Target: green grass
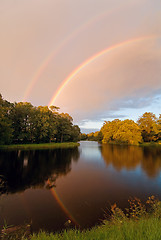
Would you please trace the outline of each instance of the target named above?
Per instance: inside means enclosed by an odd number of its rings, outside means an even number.
[[[9,150],[18,150],[16,149],[27,150],[42,149],[46,149],[63,148],[71,148],[78,147],[79,145],[79,143],[69,142],[65,142],[63,143],[48,143],[32,144],[23,144],[7,145],[0,145],[0,149]]]
[[[44,232],[40,232],[38,235],[34,234],[31,238],[31,240],[75,240],[73,239],[82,240],[135,240],[160,240],[161,238],[161,220],[157,218],[151,217],[149,218],[145,218],[141,219],[138,221],[133,220],[125,221],[124,220],[122,224],[113,224],[113,225],[107,222],[105,225],[93,228],[90,230],[83,231],[77,230],[71,230],[65,231],[61,234],[48,234]]]
[[[127,209],[125,214],[120,208],[118,208],[115,203],[111,208],[112,215],[110,220],[104,220],[102,225],[93,228],[88,230],[81,231],[76,229],[70,230],[66,230],[61,233],[49,233],[41,232],[37,234],[32,234],[31,240],[75,240],[73,239],[82,240],[161,240],[161,201],[156,200],[154,196],[148,198],[145,206],[139,199],[136,198],[129,200],[130,207]]]
[[[128,200],[130,206],[124,212],[114,204],[111,208],[111,219],[105,219],[100,226],[96,226],[91,229],[84,230],[82,231],[78,229],[69,229],[65,230],[61,233],[48,233],[41,231],[38,234],[28,235],[30,240],[75,240],[73,239],[80,240],[161,240],[161,201],[159,201],[153,196],[148,198],[145,205],[140,200],[136,198]],[[18,232],[10,233],[6,235],[2,234],[2,239],[27,240],[26,236],[24,231]]]

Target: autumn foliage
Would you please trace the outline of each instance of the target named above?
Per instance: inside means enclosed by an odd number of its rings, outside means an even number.
[[[143,142],[155,142],[161,139],[161,114],[157,120],[156,115],[150,112],[145,112],[138,120],[136,124],[133,120],[131,120],[127,119],[122,121],[118,119],[116,119],[112,121],[106,121],[101,129],[102,135],[103,135],[102,142],[105,143],[121,143],[133,145],[136,145]]]

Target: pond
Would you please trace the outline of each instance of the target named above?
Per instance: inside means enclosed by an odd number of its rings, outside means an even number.
[[[100,224],[106,213],[108,214],[111,205],[115,203],[122,208],[127,207],[129,197],[137,197],[144,201],[146,200],[148,196],[154,195],[161,200],[161,147],[147,147],[115,145],[101,145],[96,142],[81,142],[80,147],[72,149],[36,150],[32,151],[0,151],[0,179],[1,183],[0,192],[0,222],[1,228],[6,223],[9,225],[17,225],[32,222],[33,231],[38,231],[41,229],[48,231],[59,231],[67,227],[67,221],[71,220],[71,226],[78,226],[82,228],[92,227],[97,224]]]

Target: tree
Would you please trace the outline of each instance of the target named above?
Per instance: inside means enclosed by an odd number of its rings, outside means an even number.
[[[72,126],[71,135],[71,141],[74,142],[80,141],[80,129],[78,125],[74,125]]]
[[[140,128],[141,129],[142,137],[145,142],[156,141],[157,139],[158,130],[157,123],[157,119],[155,115],[156,114],[154,114],[150,112],[146,112],[137,120],[139,121],[137,121]]]
[[[80,129],[77,125],[73,125],[72,121],[73,121],[72,117],[67,113],[63,113],[59,114],[58,112],[59,108],[55,106],[50,107],[46,106],[33,107],[30,102],[21,102],[12,104],[2,99],[2,97],[0,94],[0,144],[17,143],[24,143],[37,142],[35,143],[45,142],[58,141],[56,142],[71,141],[76,141],[80,140]]]
[[[141,130],[140,129],[136,123],[132,120],[127,119],[123,121],[121,121],[121,122],[118,129],[114,135],[115,142],[116,141],[122,143],[130,144],[133,145],[137,145],[137,144],[142,142]]]
[[[108,121],[108,123],[106,120],[102,128],[101,129],[102,135],[103,133],[103,138],[102,142],[105,143],[111,142],[115,141],[114,135],[115,135],[118,129],[121,122],[121,120],[117,119],[113,120],[112,122]]]
[[[12,127],[12,123],[10,117],[10,112],[12,107],[12,103],[11,105],[8,101],[3,100],[1,93],[0,96],[0,144],[7,144],[11,143],[12,139],[12,131],[13,133]]]
[[[50,142],[54,140],[57,131],[56,128],[56,113],[52,111],[46,106],[39,106],[37,109],[37,116],[36,137],[36,141],[39,142]]]
[[[30,104],[32,103],[24,102],[18,102],[20,103],[15,103],[11,111],[11,115],[13,131],[13,140],[15,143],[20,142],[25,143],[29,142],[31,138],[30,135],[31,124],[32,112],[33,106]]]
[[[80,135],[80,140],[87,140],[88,136],[86,135],[88,134],[82,133]]]
[[[64,142],[62,141],[66,142],[71,140],[72,123],[72,119],[70,115],[68,114],[66,114],[62,113],[64,114],[59,114],[56,118],[56,133],[55,138],[56,136],[56,142]]]
[[[103,134],[103,138],[102,142],[104,143],[113,142],[120,143],[133,144],[135,145],[141,142],[142,142],[141,131],[137,124],[132,120],[128,120],[128,119],[123,121],[116,119],[111,122],[105,122],[101,130],[102,134]]]
[[[158,118],[157,122],[158,136],[158,140],[161,140],[161,113],[159,116],[159,120]]]

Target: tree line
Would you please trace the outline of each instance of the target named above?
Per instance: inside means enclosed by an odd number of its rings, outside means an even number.
[[[47,106],[42,106],[34,107],[31,103],[27,102],[19,102],[11,103],[3,99],[0,93],[0,144],[27,143],[36,143],[59,142],[66,142],[70,141],[74,142],[79,140],[80,136],[80,129],[78,125],[73,125],[73,120],[71,116],[67,113],[58,113],[59,108],[54,106],[49,107]]]
[[[105,121],[100,131],[94,132],[87,134],[82,134],[80,139],[85,140],[102,141],[102,143],[122,143],[134,145],[145,142],[156,142],[160,140],[161,140],[161,115],[160,113],[159,118],[155,117],[157,116],[151,112],[145,112],[137,121],[136,123],[132,120],[127,119],[125,120],[114,119],[113,121]]]

